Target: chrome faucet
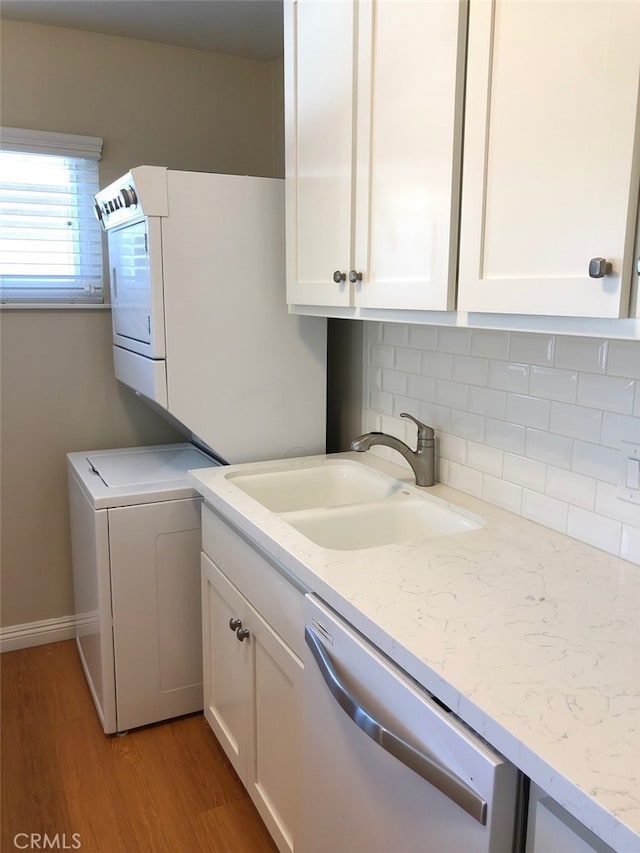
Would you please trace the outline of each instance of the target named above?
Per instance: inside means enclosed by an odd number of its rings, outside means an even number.
[[[373,431],[362,435],[354,439],[351,443],[351,450],[362,452],[368,450],[373,446],[378,445],[387,446],[397,451],[407,460],[415,475],[416,484],[420,486],[434,486],[435,478],[434,470],[435,466],[434,430],[406,412],[399,416],[412,420],[418,428],[417,447],[416,451],[412,451],[408,445],[399,439],[386,433]]]

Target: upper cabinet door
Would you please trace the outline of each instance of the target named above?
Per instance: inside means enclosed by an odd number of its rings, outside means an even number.
[[[362,282],[356,284],[355,302],[361,308],[380,308],[446,310],[454,307],[459,205],[462,122],[462,98],[467,4],[456,0],[378,0],[361,2],[359,8],[355,250],[355,270],[362,275]]]
[[[285,93],[287,208],[287,292],[289,304],[373,308],[446,310],[454,306],[461,143],[462,101],[467,4],[460,0],[285,0]]]
[[[633,264],[634,227],[638,194],[638,108],[640,3],[626,0],[552,0],[470,0],[458,308],[466,311],[616,318],[627,315]]]
[[[354,40],[355,6],[353,0],[284,0],[286,179],[287,299],[291,304],[349,306],[350,292],[346,279],[352,263],[351,244],[354,82]],[[334,273],[345,277],[335,283]]]

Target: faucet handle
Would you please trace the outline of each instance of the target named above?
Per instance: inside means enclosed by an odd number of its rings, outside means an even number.
[[[434,429],[420,421],[412,415],[408,413],[401,413],[400,416],[409,419],[415,423],[418,429],[418,441],[433,440],[434,438]]]

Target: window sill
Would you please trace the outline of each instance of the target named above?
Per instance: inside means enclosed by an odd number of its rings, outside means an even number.
[[[87,310],[91,311],[98,310],[111,310],[111,303],[0,303],[0,311],[5,310],[41,310]]]

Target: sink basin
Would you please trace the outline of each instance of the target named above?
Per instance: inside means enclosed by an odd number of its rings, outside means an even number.
[[[424,499],[400,497],[366,504],[338,507],[322,510],[311,510],[288,513],[283,518],[293,527],[315,543],[325,548],[339,550],[355,550],[376,547],[383,545],[416,542],[434,537],[458,534],[482,527],[481,520],[451,509],[446,505]]]
[[[322,507],[334,507],[373,501],[384,501],[403,489],[404,483],[368,469],[359,463],[345,460],[326,463],[322,465],[295,469],[255,473],[230,473],[227,478],[235,486],[273,512],[280,513]]]
[[[226,474],[227,480],[320,547],[335,550],[354,550],[379,547],[384,545],[415,542],[440,536],[459,534],[483,526],[483,520],[455,508],[435,496],[429,496],[399,480],[372,469],[356,461],[342,459],[295,467],[286,462],[281,469],[262,470],[244,469]]]

